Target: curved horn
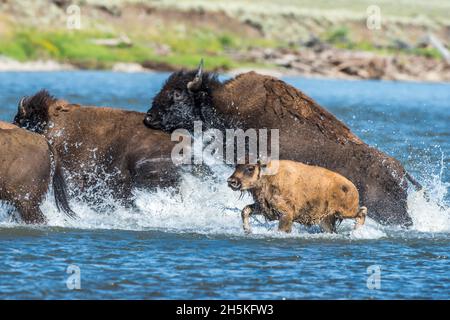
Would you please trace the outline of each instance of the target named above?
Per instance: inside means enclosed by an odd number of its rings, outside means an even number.
[[[20,114],[25,115],[26,113],[25,106],[24,108],[24,103],[27,98],[26,96],[24,97],[22,97],[19,103],[19,108],[18,106],[19,112]]]
[[[193,80],[188,83],[187,86],[188,90],[192,91],[196,91],[200,89],[202,83],[203,67],[203,59],[201,59],[198,69],[198,70]]]

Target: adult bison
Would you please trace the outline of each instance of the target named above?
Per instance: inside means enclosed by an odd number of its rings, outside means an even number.
[[[411,219],[407,212],[407,179],[415,185],[419,185],[407,173],[399,161],[366,144],[350,131],[348,127],[302,92],[280,80],[273,77],[260,75],[254,72],[245,73],[225,82],[220,82],[214,73],[203,72],[202,63],[197,71],[179,71],[171,75],[162,89],[153,100],[153,104],[144,121],[147,126],[154,129],[162,129],[169,132],[177,128],[192,129],[194,121],[202,121],[204,126],[219,128],[239,128],[245,130],[252,128],[279,129],[279,143],[280,159],[292,160],[320,166],[339,173],[353,182],[360,192],[362,204],[368,207],[368,215],[383,224],[392,224],[411,225]]]
[[[171,159],[171,151],[174,143],[168,134],[158,130],[149,129],[142,123],[143,113],[104,107],[96,107],[82,106],[54,98],[44,89],[33,96],[21,100],[14,122],[18,125],[42,134],[49,140],[56,150],[62,162],[62,166],[69,174],[68,179],[74,189],[76,195],[81,195],[90,202],[95,202],[106,190],[111,191],[110,195],[128,205],[132,199],[131,192],[134,187],[143,188],[175,186],[179,177],[177,169]]]
[[[22,220],[26,223],[45,223],[46,219],[39,207],[52,181],[55,200],[58,209],[63,211],[68,217],[74,217],[75,215],[69,206],[66,194],[66,188],[59,160],[53,149],[42,136],[25,130],[13,125],[0,121],[0,199],[13,205],[18,211]]]

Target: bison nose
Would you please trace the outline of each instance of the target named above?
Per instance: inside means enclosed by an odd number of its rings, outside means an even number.
[[[231,178],[228,178],[227,182],[229,187],[234,190],[238,190],[240,188],[240,184],[238,180],[235,178],[229,177]]]
[[[159,124],[156,120],[153,114],[147,114],[144,120],[144,124],[149,127],[152,128],[159,129]]]

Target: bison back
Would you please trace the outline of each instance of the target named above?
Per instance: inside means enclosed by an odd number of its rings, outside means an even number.
[[[344,216],[350,216],[355,215],[359,207],[359,196],[358,191],[354,184],[342,175],[321,167],[307,165],[297,162],[282,160],[280,163],[277,178],[283,179],[277,183],[282,184],[281,192],[287,195],[290,201],[294,204],[297,215],[296,220],[301,223],[308,225],[317,224],[325,217],[334,214],[340,214]]]

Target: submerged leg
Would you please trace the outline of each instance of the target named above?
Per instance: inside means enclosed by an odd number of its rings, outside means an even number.
[[[320,222],[320,226],[324,232],[331,233],[336,233],[336,219],[335,215],[331,215],[326,217]]]
[[[292,206],[281,197],[277,196],[274,196],[273,199],[276,204],[277,209],[280,214],[278,230],[281,231],[288,233],[292,232],[292,227],[294,218],[294,214]]]
[[[28,224],[44,224],[48,221],[44,215],[40,209],[38,205],[22,204],[18,204],[17,207],[23,221]]]
[[[249,222],[249,217],[255,213],[255,204],[251,204],[253,205],[248,205],[244,207],[245,208],[241,211],[241,215],[243,223],[243,228],[246,234],[247,233],[251,233],[251,230]]]
[[[282,214],[280,218],[279,223],[278,230],[281,231],[288,233],[292,232],[293,218],[291,214]]]

